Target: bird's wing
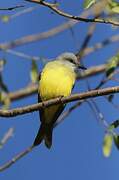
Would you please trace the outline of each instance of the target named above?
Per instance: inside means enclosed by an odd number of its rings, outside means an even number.
[[[39,112],[39,116],[41,121],[41,114],[43,114],[44,109],[40,109]],[[38,103],[42,102],[39,92],[38,95]]]
[[[54,105],[46,108],[42,108],[39,110],[39,114],[40,120],[43,124],[44,123],[48,120],[45,120],[48,118],[51,123],[54,124],[60,115],[63,111],[65,107],[65,105],[64,104],[60,104],[58,105]],[[40,91],[38,94],[38,103],[42,102],[42,100],[40,96]],[[39,82],[40,82],[41,74],[40,72],[39,78]]]
[[[65,105],[64,104],[61,104],[57,105],[53,105],[49,107],[43,108],[42,107],[39,111],[40,121],[43,123],[47,123],[47,122],[51,123],[53,125],[56,121],[60,115],[63,111],[65,107]],[[40,95],[38,95],[38,102],[42,102]],[[48,121],[47,120],[48,118]]]
[[[65,105],[61,104],[57,105],[55,105],[41,109],[39,110],[41,125],[39,129],[36,137],[34,143],[35,146],[39,145],[42,141],[44,138],[45,142],[45,145],[49,148],[51,147],[52,143],[52,134],[54,125],[60,115],[64,109],[65,107]],[[41,102],[41,99],[39,95],[38,96],[38,102]]]

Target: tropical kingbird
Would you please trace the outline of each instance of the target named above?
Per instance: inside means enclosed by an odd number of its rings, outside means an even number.
[[[40,102],[58,97],[65,97],[70,95],[76,80],[76,73],[78,68],[85,68],[80,66],[76,56],[72,53],[66,52],[57,57],[54,61],[48,62],[45,66],[41,74],[38,87],[38,102]],[[39,110],[40,116],[41,125],[40,127],[37,135],[34,142],[34,146],[38,145],[44,140],[47,148],[50,148],[52,144],[52,133],[54,125],[56,121],[64,109],[65,105],[61,104],[57,104],[59,105],[53,105],[49,107],[43,108]]]

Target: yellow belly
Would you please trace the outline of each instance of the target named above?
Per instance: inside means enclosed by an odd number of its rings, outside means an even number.
[[[75,75],[74,71],[70,68],[64,65],[57,61],[53,61],[53,62],[48,63],[43,70],[43,72],[41,74],[41,78],[39,84],[39,88],[38,90],[40,94],[40,96],[42,100],[46,100],[62,96],[67,96],[71,94],[71,91],[75,82]]]

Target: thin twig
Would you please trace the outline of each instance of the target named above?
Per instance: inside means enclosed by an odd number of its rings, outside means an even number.
[[[4,11],[8,10],[9,11],[14,10],[25,6],[23,5],[17,5],[13,7],[4,8],[0,8],[0,10],[4,10]]]
[[[4,50],[5,52],[19,57],[29,60],[33,60],[37,61],[41,59],[40,57],[36,56],[31,56],[27,54],[17,51],[9,49]]]
[[[11,15],[10,18],[11,19],[18,17],[27,13],[30,13],[37,8],[39,7],[37,6],[33,7],[30,7],[22,10],[18,12],[16,12],[16,13]]]
[[[84,100],[80,101],[76,103],[72,106],[66,111],[63,112],[58,119],[55,124],[56,127],[59,123],[63,122],[66,117],[70,115],[70,113],[81,105],[84,101],[82,101]]]
[[[92,99],[92,102],[97,112],[99,119],[101,123],[105,129],[106,131],[107,129],[109,126],[109,125],[104,116],[100,110],[96,102]]]
[[[8,140],[12,137],[14,132],[14,128],[12,127],[11,129],[10,127],[3,137],[1,141],[0,139],[0,149],[3,148],[4,144],[6,144]]]
[[[115,35],[106,39],[101,42],[95,44],[94,46],[86,48],[84,52],[84,56],[85,56],[96,51],[105,47],[106,46],[116,42],[119,42],[119,35],[117,35],[119,34]]]
[[[84,40],[84,42],[83,42],[79,52],[76,54],[78,59],[81,61],[81,60],[84,55],[84,53],[92,36],[94,31],[96,27],[96,24],[93,24],[89,27],[88,32]]]
[[[34,146],[29,146],[31,147],[26,148],[23,152],[19,153],[9,161],[3,165],[1,166],[0,167],[0,171],[4,171],[5,170],[15,163],[17,161],[23,157],[27,154],[31,152],[33,150]]]
[[[96,109],[94,105],[91,101],[87,100],[86,101],[86,102],[92,111],[93,114],[97,121],[99,122],[99,117]]]

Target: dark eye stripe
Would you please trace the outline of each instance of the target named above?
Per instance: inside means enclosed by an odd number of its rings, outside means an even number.
[[[72,60],[74,59],[67,59],[68,61],[74,64],[76,63]]]
[[[76,64],[73,60],[70,60],[71,63]]]

